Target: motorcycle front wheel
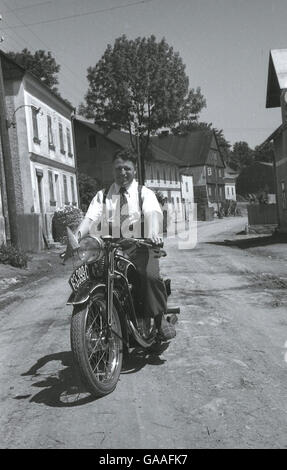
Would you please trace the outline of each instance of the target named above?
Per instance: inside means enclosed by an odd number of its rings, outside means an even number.
[[[97,293],[85,307],[75,307],[72,317],[71,324],[71,346],[74,358],[79,369],[81,375],[88,387],[90,392],[97,397],[102,397],[112,392],[116,386],[121,372],[123,351],[121,325],[117,310],[113,307],[112,322],[111,328],[108,327],[107,318],[106,300],[103,293]]]

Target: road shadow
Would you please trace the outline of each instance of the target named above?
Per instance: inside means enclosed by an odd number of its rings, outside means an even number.
[[[245,239],[239,239],[229,240],[227,239],[223,241],[206,242],[206,244],[221,246],[227,246],[236,247],[244,250],[249,248],[256,247],[266,246],[276,244],[287,244],[287,236],[283,234],[282,235],[278,234],[274,234],[272,235],[249,237]]]
[[[33,381],[31,386],[37,388],[43,389],[31,398],[29,402],[44,404],[51,407],[74,407],[86,404],[96,400],[88,391],[86,386],[82,382],[78,372],[74,365],[71,351],[66,351],[47,355],[41,358],[26,372],[21,376],[30,376],[34,380],[39,378],[38,382]],[[48,373],[40,370],[46,365],[54,361],[59,362],[65,367],[59,370],[54,369],[53,372]],[[15,397],[15,399],[20,399],[23,397]]]
[[[169,343],[164,343],[155,346],[145,350],[140,348],[136,348],[124,356],[124,359],[122,369],[122,374],[129,374],[136,373],[147,365],[161,366],[167,361],[159,357],[169,346]]]
[[[74,407],[84,405],[99,399],[91,395],[82,381],[78,371],[73,362],[72,351],[65,351],[44,356],[37,361],[28,371],[21,374],[24,377],[30,376],[32,382],[31,387],[36,388],[41,388],[42,390],[31,397],[31,394],[19,395],[14,398],[17,400],[23,400],[29,398],[32,403],[44,404],[51,407]],[[124,357],[122,371],[123,375],[137,372],[147,365],[162,365],[166,361],[158,356],[168,348],[169,343],[164,343],[148,350],[144,350],[137,348]],[[58,369],[54,367],[52,372],[46,371],[42,368],[53,362],[60,362],[64,368]]]

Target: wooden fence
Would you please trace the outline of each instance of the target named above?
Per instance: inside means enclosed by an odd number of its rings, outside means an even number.
[[[278,224],[277,208],[277,204],[254,204],[252,205],[248,205],[247,210],[248,208],[248,223],[250,226],[259,225],[274,225]]]
[[[39,252],[44,248],[43,233],[41,215],[39,214],[23,214],[17,216],[17,225],[19,240],[19,246],[23,251],[34,252]]]

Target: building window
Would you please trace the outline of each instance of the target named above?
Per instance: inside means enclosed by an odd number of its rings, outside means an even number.
[[[170,170],[170,184],[172,184],[172,178],[173,174],[171,173],[173,173],[173,169],[171,167]]]
[[[234,195],[234,187],[231,187],[231,191],[233,197]]]
[[[176,198],[177,204],[178,206],[179,204],[179,197]]]
[[[175,167],[175,181],[177,184],[178,180],[177,169]]]
[[[282,201],[282,207],[283,209],[287,209],[287,205],[286,192],[286,188],[285,181],[282,181],[281,184]]]
[[[59,130],[60,146],[60,150],[62,154],[65,154],[64,139],[63,132],[63,128],[62,123],[59,123]]]
[[[54,189],[53,172],[50,170],[48,170],[48,176],[49,186],[50,202],[50,206],[56,206],[55,194]]]
[[[73,156],[72,151],[71,137],[71,133],[69,128],[66,128],[67,138],[68,155],[70,157],[72,157]]]
[[[186,188],[186,192],[189,192],[188,182],[185,182]]]
[[[210,185],[208,188],[208,195],[211,196],[212,196],[212,189]]]
[[[213,168],[209,167],[207,169],[207,174],[208,176],[212,176],[212,169]]]
[[[152,183],[153,181],[153,166],[151,163],[150,168],[150,177]]]
[[[52,120],[51,116],[48,115],[47,117],[48,135],[48,141],[49,149],[54,150],[55,150],[54,139],[52,125]]]
[[[65,204],[69,204],[68,190],[67,183],[67,179],[66,175],[63,175],[63,182],[64,194],[64,198]]]
[[[231,188],[227,187],[227,194],[229,197],[230,193],[230,189]]]
[[[97,146],[97,138],[95,134],[90,134],[88,138],[89,146],[89,148],[96,148]]]
[[[160,182],[160,172],[158,168],[157,169],[157,180],[159,184]]]
[[[31,108],[32,112],[32,116],[33,132],[33,141],[38,144],[41,142],[39,138],[38,123],[38,111],[36,107],[32,106]]]

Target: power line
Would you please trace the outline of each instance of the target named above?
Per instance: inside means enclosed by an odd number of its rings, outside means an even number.
[[[31,8],[32,8],[46,4],[52,3],[56,0],[47,0],[42,2],[30,4],[22,7],[18,7],[13,9],[7,10],[2,11],[2,13],[8,12],[12,12],[26,9]]]
[[[72,73],[72,77],[71,74],[67,75],[63,72],[62,72],[65,78],[72,83],[75,87],[75,83],[73,79],[77,77],[74,70],[73,70],[66,64],[61,60],[60,59],[61,65],[62,65]],[[46,47],[49,49],[51,48],[33,31],[21,20],[18,15],[14,12],[14,14],[18,20],[22,22],[23,27],[26,27],[37,39],[39,41]],[[29,44],[27,40],[25,40],[21,35],[20,36],[16,30],[15,33],[20,39],[21,40]],[[77,86],[79,94],[82,96],[83,92],[81,88]],[[4,0],[3,1],[3,2],[8,9],[9,9],[9,7]],[[34,47],[30,42],[30,47]],[[57,59],[57,54],[54,53],[54,54]],[[81,80],[79,76],[78,75],[78,79]],[[6,20],[6,24],[8,24]],[[11,29],[11,27],[8,28]]]
[[[45,24],[67,20],[96,14],[115,10],[123,8],[128,8],[128,7],[151,2],[155,0],[138,0],[138,1],[131,3],[124,4],[99,10],[91,11],[85,13],[81,13],[72,15],[65,16],[54,19],[45,20],[37,22],[24,24],[26,27],[31,26]],[[22,23],[21,25],[19,25],[11,26],[11,29],[14,29],[23,27]],[[5,27],[1,29],[5,30]]]

